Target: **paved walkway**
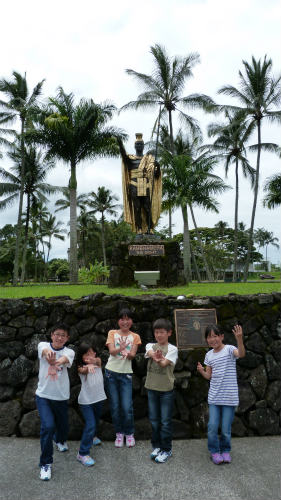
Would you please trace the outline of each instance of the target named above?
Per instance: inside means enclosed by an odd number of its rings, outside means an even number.
[[[39,439],[7,438],[0,438],[0,499],[7,500],[128,500],[200,500],[222,499],[229,500],[280,499],[280,438],[276,436],[265,437],[233,438],[233,464],[216,466],[210,461],[206,447],[206,440],[196,440],[174,441],[173,456],[166,464],[155,464],[149,458],[151,444],[147,441],[138,441],[136,447],[131,449],[115,449],[112,442],[106,442],[101,446],[94,449],[93,455],[96,460],[96,466],[87,469],[75,460],[78,442],[69,442],[70,451],[66,453],[55,452],[52,481],[46,482],[40,481],[38,463]]]

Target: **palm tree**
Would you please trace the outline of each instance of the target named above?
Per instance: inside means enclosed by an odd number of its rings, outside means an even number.
[[[150,50],[154,58],[154,69],[152,75],[148,75],[134,71],[133,69],[127,69],[126,72],[137,80],[142,85],[144,92],[139,95],[136,101],[132,101],[124,105],[120,110],[139,109],[158,109],[161,105],[161,116],[168,114],[170,145],[171,151],[174,152],[173,124],[172,119],[172,112],[177,111],[184,122],[187,129],[193,133],[200,134],[200,129],[197,120],[183,112],[181,108],[192,109],[204,109],[210,111],[214,104],[213,100],[209,97],[203,94],[193,94],[183,97],[182,94],[187,79],[193,76],[192,69],[200,60],[198,53],[192,53],[184,57],[176,56],[172,59],[168,56],[164,47],[158,44],[151,46]]]
[[[79,103],[75,106],[73,93],[66,94],[60,86],[57,96],[49,99],[49,104],[40,118],[39,129],[35,135],[35,140],[47,146],[47,158],[59,158],[69,165],[70,169],[69,189],[70,193],[70,283],[77,283],[78,279],[77,250],[77,183],[76,170],[78,165],[84,160],[93,159],[99,156],[118,156],[119,150],[115,138],[118,136],[123,139],[127,137],[116,128],[105,126],[111,118],[116,107],[108,103],[102,104],[96,104],[91,100],[81,99]]]
[[[55,212],[58,212],[64,210],[69,209],[70,205],[70,191],[68,187],[63,187],[62,190],[63,198],[59,199],[55,202],[56,209]],[[85,210],[86,204],[87,204],[88,194],[84,193],[83,194],[77,195],[76,202],[77,202],[77,206],[81,211]]]
[[[207,262],[205,258],[202,244],[195,218],[193,208],[196,205],[209,210],[218,211],[217,208],[218,203],[212,194],[221,193],[227,187],[221,179],[212,173],[216,160],[209,157],[206,152],[202,154],[198,154],[198,141],[201,140],[197,137],[190,144],[186,138],[185,143],[186,153],[181,155],[174,155],[168,150],[161,152],[161,162],[165,165],[170,165],[169,177],[167,181],[174,205],[181,208],[184,223],[183,236],[184,277],[187,284],[191,279],[191,263],[190,242],[188,216],[188,207],[193,220],[202,257],[205,265],[209,280],[213,280],[209,271]],[[187,152],[189,146],[189,154]]]
[[[37,151],[33,146],[25,146],[25,157],[24,161],[25,165],[24,194],[26,198],[25,228],[24,233],[22,257],[21,270],[21,279],[20,284],[23,285],[25,276],[25,269],[28,238],[28,232],[31,206],[39,202],[38,201],[46,203],[48,199],[46,195],[54,194],[62,189],[57,186],[53,186],[44,182],[50,170],[54,167],[54,163],[45,160],[41,151]],[[8,153],[9,158],[13,161],[14,165],[11,169],[11,172],[0,167],[0,176],[9,182],[2,182],[0,186],[0,195],[9,195],[0,202],[0,210],[6,208],[11,205],[20,197],[22,180],[21,175],[21,147],[15,147],[14,150]]]
[[[49,259],[49,256],[51,248],[51,243],[52,237],[64,241],[65,239],[64,233],[67,233],[66,229],[62,228],[63,223],[61,221],[57,221],[55,216],[49,214],[49,217],[47,219],[43,219],[41,228],[42,234],[42,244],[47,246],[47,252],[45,262],[45,279],[47,275],[47,267]],[[45,237],[47,237],[47,241],[43,239]]]
[[[277,237],[274,237],[273,232],[271,232],[263,228],[258,228],[254,233],[254,241],[259,244],[259,248],[261,248],[265,247],[266,249],[266,257],[265,259],[267,263],[267,249],[269,244],[270,244],[276,248],[279,249],[279,244],[278,246],[277,241],[279,241]]]
[[[49,219],[50,214],[46,205],[44,205],[42,201],[35,200],[37,201],[31,205],[30,216],[31,225],[30,236],[33,242],[34,254],[35,267],[34,272],[34,281],[37,282],[38,268],[38,264],[41,260],[44,264],[44,270],[45,268],[45,260],[46,262],[45,248],[43,238],[44,237],[43,232],[44,222]],[[42,248],[42,252],[38,249],[41,242]]]
[[[281,203],[281,174],[275,174],[270,177],[267,180],[264,187],[264,191],[266,191],[266,195],[263,200],[263,206],[268,207],[266,208],[272,209],[280,205]]]
[[[82,263],[83,268],[88,265],[89,261],[87,254],[87,244],[89,241],[92,243],[98,232],[99,241],[100,239],[100,231],[95,217],[84,209],[82,209],[77,219],[78,223],[78,246],[81,251],[82,259],[81,257]]]
[[[89,199],[88,205],[91,209],[89,213],[92,214],[99,212],[101,213],[101,235],[103,258],[103,263],[105,267],[106,265],[105,237],[105,213],[112,215],[117,215],[116,208],[120,208],[120,205],[113,202],[118,201],[118,196],[111,194],[111,191],[103,186],[97,188],[98,189],[97,193],[93,192],[90,193],[90,197],[93,199]]]
[[[256,126],[258,139],[257,145],[249,149],[257,151],[256,173],[254,191],[254,197],[249,235],[247,256],[244,271],[244,281],[246,281],[250,262],[253,243],[253,234],[255,217],[259,185],[260,161],[262,144],[261,135],[261,125],[264,120],[280,123],[281,117],[281,111],[276,109],[280,102],[281,94],[281,76],[274,78],[272,75],[272,60],[264,56],[264,60],[256,60],[253,56],[251,64],[243,60],[245,75],[239,70],[240,86],[238,89],[231,85],[223,86],[218,92],[236,98],[242,105],[242,107],[232,106],[221,106],[221,109],[243,109],[248,117],[249,127]],[[279,151],[278,146],[274,144],[262,145],[270,151]]]
[[[224,159],[225,175],[227,177],[230,165],[235,164],[235,202],[234,225],[234,245],[233,268],[233,283],[237,278],[237,266],[238,244],[238,214],[239,192],[239,163],[240,163],[244,177],[250,179],[252,188],[254,184],[255,171],[250,165],[246,157],[246,147],[245,145],[251,134],[254,124],[253,122],[249,128],[245,121],[245,113],[240,111],[233,113],[226,111],[225,114],[227,119],[227,123],[213,123],[208,126],[208,136],[217,137],[213,145],[205,145],[208,149],[216,154],[218,158]]]
[[[21,160],[21,186],[19,200],[17,227],[17,233],[15,255],[13,277],[13,285],[17,285],[18,281],[19,263],[20,248],[21,228],[22,211],[24,191],[25,173],[25,134],[27,129],[31,124],[37,100],[41,93],[44,80],[38,83],[30,94],[29,93],[26,77],[26,74],[23,76],[14,70],[12,80],[8,80],[4,79],[0,80],[0,91],[9,99],[6,101],[1,100],[0,105],[3,110],[0,114],[0,123],[4,125],[15,122],[19,117],[20,121],[20,138]]]

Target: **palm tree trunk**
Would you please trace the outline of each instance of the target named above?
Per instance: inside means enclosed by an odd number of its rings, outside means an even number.
[[[29,223],[30,209],[30,195],[28,195],[27,198],[26,220],[25,226],[24,239],[23,251],[22,262],[22,268],[20,285],[23,286],[25,277],[26,256],[27,252],[28,236]]]
[[[238,169],[238,158],[236,158],[235,173],[235,210],[234,231],[234,252],[233,273],[233,282],[236,282],[237,278],[237,264],[238,242],[238,212],[239,190]]]
[[[34,282],[37,282],[38,276],[37,277],[38,272],[38,268],[39,250],[39,244],[37,240],[35,240],[35,258],[34,275]]]
[[[174,147],[173,132],[172,115],[172,111],[170,110],[168,110],[169,123],[169,127],[170,143],[171,151],[174,156]]]
[[[77,251],[77,191],[76,170],[76,166],[75,161],[71,161],[71,175],[69,183],[70,201],[70,263],[69,261],[70,269],[70,284],[77,284],[78,280],[78,274]]]
[[[187,205],[185,204],[181,206],[183,218],[184,225],[183,230],[183,254],[184,272],[184,276],[185,284],[189,284],[191,280],[191,258],[190,243],[190,239],[188,221]]]
[[[244,274],[243,281],[246,282],[247,280],[249,267],[251,258],[253,242],[253,235],[254,225],[256,210],[258,193],[259,185],[259,174],[260,166],[261,144],[261,123],[259,119],[257,123],[258,135],[258,143],[257,162],[255,179],[254,198],[251,220],[251,225],[249,230],[248,245],[246,261],[244,269]]]
[[[23,198],[24,194],[25,170],[25,162],[24,139],[24,132],[25,122],[24,118],[21,118],[21,183],[19,199],[18,215],[16,235],[16,242],[14,263],[13,276],[13,286],[17,286],[18,282],[19,268],[20,246],[21,239],[22,217]]]
[[[168,212],[169,228],[169,238],[172,238],[172,211],[171,207],[169,207]]]
[[[197,265],[196,258],[192,249],[192,245],[190,245],[191,255],[192,261],[194,266],[196,277],[197,275],[197,282],[200,283],[201,283],[201,279],[199,270]]]
[[[203,247],[202,241],[198,229],[195,218],[192,206],[190,203],[189,206],[190,209],[193,222],[196,233],[197,238],[199,245],[200,251],[202,258],[205,267],[208,280],[209,281],[214,281],[214,278],[211,273],[209,268]]]
[[[104,266],[106,266],[106,260],[105,243],[105,236],[104,219],[103,215],[102,213],[101,222],[101,240],[102,244],[103,262]]]

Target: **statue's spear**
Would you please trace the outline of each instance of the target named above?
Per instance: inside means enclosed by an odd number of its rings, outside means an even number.
[[[161,109],[161,103],[160,105],[158,118],[157,133],[156,141],[155,156],[155,161],[157,161],[158,150],[159,138],[160,125]],[[151,228],[151,224],[152,212],[151,214],[152,206],[152,200],[154,188],[154,170],[153,172],[152,185],[151,190],[150,201],[150,205],[149,222],[148,233],[150,233]]]

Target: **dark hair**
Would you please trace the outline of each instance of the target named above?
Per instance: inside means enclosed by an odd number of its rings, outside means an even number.
[[[172,323],[168,320],[164,318],[160,318],[156,320],[155,321],[153,324],[153,330],[158,329],[164,329],[168,332],[172,330]]]
[[[205,339],[207,339],[207,338],[211,333],[213,331],[215,335],[220,336],[218,335],[222,335],[219,328],[216,324],[208,324],[205,330]]]
[[[85,365],[84,361],[83,360],[83,355],[87,353],[90,350],[88,349],[93,349],[93,351],[97,353],[97,352],[96,348],[94,344],[90,342],[85,342],[84,340],[78,347],[77,351],[76,362],[78,367],[81,366]]]
[[[64,330],[67,334],[69,337],[69,326],[62,322],[59,322],[52,326],[50,331],[50,335],[56,331],[57,330]]]
[[[120,310],[118,314],[118,320],[123,318],[126,317],[127,317],[133,320],[133,315],[132,311],[128,308],[124,308]]]

